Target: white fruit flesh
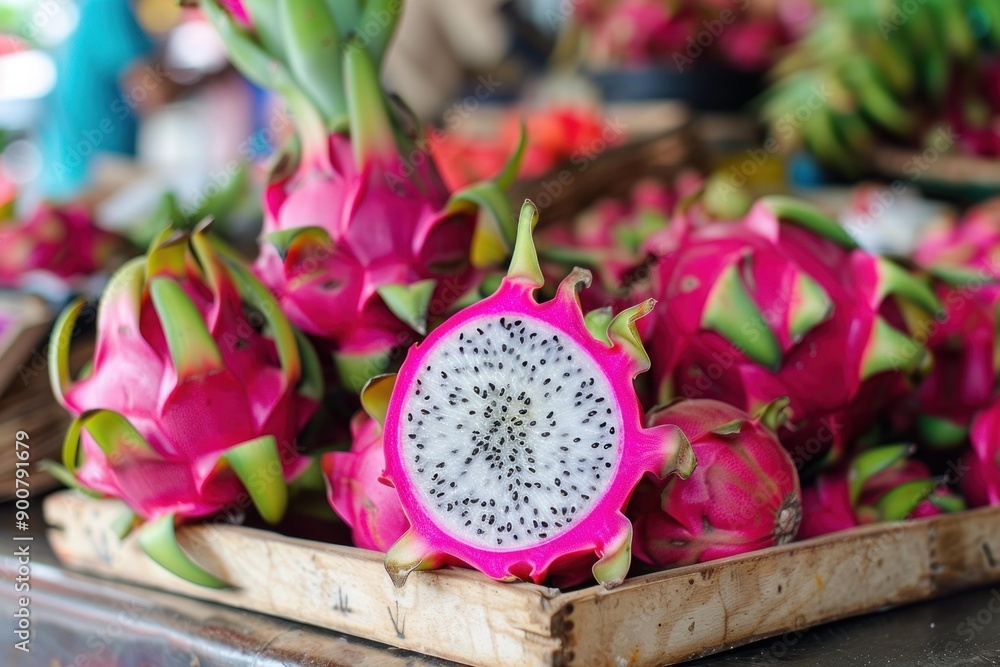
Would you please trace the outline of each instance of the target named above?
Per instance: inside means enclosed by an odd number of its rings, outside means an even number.
[[[581,520],[598,503],[616,471],[621,449],[622,424],[610,383],[591,355],[565,334],[543,322],[518,315],[494,315],[473,319],[440,339],[424,359],[424,366],[408,387],[400,423],[403,455],[408,475],[427,511],[441,526],[467,543],[499,550],[522,548],[554,537]]]

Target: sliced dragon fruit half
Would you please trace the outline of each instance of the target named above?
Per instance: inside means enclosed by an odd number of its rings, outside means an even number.
[[[395,487],[412,528],[386,553],[385,568],[399,587],[412,571],[463,563],[499,580],[544,580],[548,573],[571,578],[582,562],[592,566],[593,577],[609,588],[621,582],[630,568],[632,527],[622,510],[646,471],[661,478],[673,472],[687,477],[695,466],[693,450],[681,431],[673,426],[647,427],[631,380],[650,366],[636,331],[635,320],[651,311],[652,299],[612,317],[606,309],[583,317],[577,289],[590,284],[590,272],[576,268],[561,284],[554,300],[539,304],[532,295],[544,284],[531,236],[538,212],[529,201],[521,211],[514,256],[508,274],[495,294],[450,318],[423,342],[412,347],[398,375],[373,379],[362,396],[370,414],[384,415],[385,479]]]

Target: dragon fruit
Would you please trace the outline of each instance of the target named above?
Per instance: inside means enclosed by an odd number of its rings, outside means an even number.
[[[395,491],[379,481],[385,465],[382,441],[382,427],[374,418],[360,411],[351,422],[352,446],[350,452],[332,452],[324,455],[321,464],[327,482],[329,503],[334,510],[352,529],[353,542],[359,547],[384,552],[410,528]]]
[[[421,140],[410,135],[419,125],[394,108],[379,87],[377,72],[403,3],[302,0],[281,3],[243,2],[251,27],[244,27],[213,0],[202,0],[202,9],[217,28],[235,65],[253,80],[284,95],[297,126],[297,146],[284,152],[271,175],[264,196],[265,227],[257,271],[295,325],[331,345],[344,386],[358,391],[367,379],[390,368],[396,352],[426,333],[429,319],[440,317],[476,282],[478,269],[506,258],[513,232],[504,191],[516,172],[516,163],[492,180],[449,194]]]
[[[40,203],[31,215],[22,220],[4,218],[3,213],[12,214],[13,192],[0,193],[0,247],[4,248],[0,256],[0,287],[28,287],[38,273],[43,273],[57,278],[63,282],[74,282],[113,265],[115,258],[123,254],[125,247],[120,238],[95,226],[89,213],[82,205],[70,204],[59,206]]]
[[[675,425],[689,438],[698,462],[697,468],[688,480],[654,480],[647,477],[636,490],[626,512],[634,527],[633,551],[639,559],[658,567],[689,565],[786,543],[794,539],[801,517],[801,501],[798,476],[794,465],[774,434],[788,400],[776,401],[755,417],[727,404],[710,400],[683,400],[648,414],[647,422],[650,426]]]
[[[856,436],[869,428],[887,401],[907,388],[906,377],[924,368],[926,349],[910,335],[910,327],[921,327],[941,307],[930,289],[893,262],[860,250],[843,230],[806,205],[782,196],[761,199],[741,221],[711,223],[685,229],[684,215],[676,217],[665,241],[650,239],[660,259],[654,266],[655,295],[666,303],[658,312],[646,341],[650,345],[660,403],[676,397],[720,399],[753,414],[782,395],[790,398],[790,417],[778,434],[799,468],[820,468],[839,459]]]
[[[915,448],[911,444],[880,445],[859,453],[846,466],[819,474],[814,485],[804,488],[802,496],[802,522],[798,538],[806,539],[870,523],[927,517],[965,509],[965,503],[961,497],[947,489],[940,480],[932,479],[927,465],[909,458]]]
[[[945,308],[945,313],[929,330],[928,346],[933,356],[934,364],[930,374],[919,388],[917,426],[921,442],[937,448],[961,445],[967,441],[969,425],[975,413],[990,406],[996,396],[997,372],[1000,362],[996,351],[998,338],[997,309],[1000,304],[1000,212],[1000,199],[995,199],[970,211],[961,222],[934,229],[923,239],[914,256],[915,261],[935,277],[937,293]]]
[[[82,299],[67,308],[56,323],[50,347],[50,376],[56,398],[74,417],[63,449],[64,479],[89,491],[123,500],[145,522],[138,539],[147,554],[166,568],[197,583],[215,587],[223,583],[185,557],[174,540],[174,523],[253,504],[265,520],[274,523],[282,517],[287,503],[286,481],[309,462],[296,452],[296,437],[317,406],[322,387],[317,358],[303,337],[293,329],[268,291],[236,259],[215,249],[204,231],[177,234],[167,230],[154,244],[147,257],[129,261],[112,278],[99,305],[97,343],[91,369],[74,382],[69,365],[71,338],[79,316],[89,317]]]
[[[589,26],[588,57],[595,64],[600,66],[619,63],[638,64],[669,58],[676,52],[683,52],[689,36],[695,35],[699,29],[697,7],[690,1],[668,3],[661,0],[624,0],[614,3],[604,3],[605,7],[597,8],[598,3],[584,3],[577,15]],[[588,9],[587,4],[594,6]]]
[[[521,212],[513,258],[506,276],[495,294],[451,317],[409,352],[398,374],[372,379],[362,395],[371,412],[384,422],[385,477],[395,488],[411,527],[388,551],[384,564],[394,583],[401,587],[411,572],[452,564],[471,566],[496,579],[543,581],[548,573],[572,579],[586,563],[597,581],[610,588],[623,580],[630,566],[632,528],[623,511],[633,490],[646,472],[661,478],[675,471],[686,478],[696,465],[690,445],[676,426],[642,428],[642,412],[631,381],[649,365],[633,322],[653,308],[652,299],[612,317],[603,309],[585,319],[576,291],[590,282],[590,272],[577,268],[562,283],[555,298],[539,305],[533,295],[544,283],[531,236],[538,211],[527,201]]]
[[[586,57],[596,66],[643,64],[664,61],[683,71],[704,54],[744,70],[762,70],[771,64],[779,49],[792,40],[803,9],[802,2],[743,3],[732,0],[622,0],[615,2],[576,0],[573,4],[575,22],[585,30]]]
[[[995,402],[988,408],[978,413],[972,423],[971,434],[972,447],[964,459],[964,475],[960,481],[963,491],[971,506],[1000,505],[1000,402]]]
[[[693,172],[684,172],[672,187],[653,181],[641,181],[635,185],[627,199],[608,198],[600,200],[582,213],[569,225],[552,224],[541,230],[538,236],[538,246],[546,276],[563,275],[571,266],[580,265],[590,270],[596,275],[596,284],[580,296],[584,310],[588,311],[607,306],[620,310],[629,303],[650,297],[649,270],[646,265],[652,258],[646,246],[646,239],[667,227],[671,215],[678,203],[700,192],[702,184],[701,176]]]

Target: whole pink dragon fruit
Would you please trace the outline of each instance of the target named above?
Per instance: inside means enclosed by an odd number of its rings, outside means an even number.
[[[914,256],[917,263],[928,270],[935,279],[937,293],[945,309],[944,316],[930,325],[928,343],[934,362],[931,372],[919,388],[917,424],[921,442],[937,447],[951,447],[966,442],[969,425],[975,413],[990,406],[996,397],[997,373],[1000,361],[996,351],[998,336],[997,309],[1000,303],[1000,200],[995,199],[972,210],[959,223],[933,229],[922,241]]]
[[[513,232],[503,190],[516,173],[516,165],[500,174],[497,182],[480,183],[453,194],[447,191],[425,146],[409,134],[420,125],[393,108],[378,84],[378,67],[403,4],[341,0],[331,4],[322,0],[246,4],[251,27],[244,27],[213,0],[202,0],[202,8],[218,29],[236,66],[252,79],[283,94],[296,120],[298,140],[295,150],[285,151],[271,176],[264,197],[265,228],[257,271],[295,325],[331,345],[344,386],[358,391],[367,379],[390,368],[398,351],[425,334],[430,320],[441,317],[476,282],[478,266],[487,266],[506,257]]]
[[[188,560],[174,543],[174,522],[208,516],[229,508],[241,509],[252,502],[264,519],[274,523],[282,517],[288,500],[285,481],[300,471],[307,460],[296,452],[296,438],[316,407],[322,390],[315,353],[284,317],[271,295],[237,260],[216,250],[204,231],[171,234],[170,229],[155,242],[147,257],[134,259],[120,269],[106,288],[97,317],[98,336],[91,370],[74,381],[69,366],[69,348],[78,317],[93,317],[81,299],[65,310],[54,327],[50,349],[50,376],[57,400],[75,417],[63,449],[64,479],[98,494],[119,498],[146,522],[140,533],[140,544],[152,558],[178,575],[208,586],[223,583]]]
[[[908,458],[914,449],[910,444],[878,446],[859,453],[845,466],[820,474],[813,485],[805,488],[802,495],[803,512],[799,538],[806,539],[870,523],[926,517],[965,509],[964,500],[943,486],[940,480],[932,479],[928,468],[921,462]]]
[[[382,428],[377,420],[360,411],[351,422],[352,445],[350,452],[332,452],[324,455],[321,464],[327,483],[329,502],[334,510],[352,529],[352,535],[355,545],[362,548],[385,552],[410,528],[395,491],[379,481],[385,466],[385,459],[382,443]]]
[[[971,434],[972,448],[964,457],[965,473],[961,480],[961,487],[971,506],[1000,505],[1000,402],[994,402],[990,407],[978,413],[972,423]]]
[[[699,464],[689,479],[643,480],[633,496],[626,513],[634,527],[633,551],[639,559],[659,567],[688,565],[739,554],[789,542],[796,536],[802,511],[798,476],[794,464],[773,433],[787,401],[777,401],[755,417],[727,404],[710,400],[683,400],[648,414],[647,422],[650,426],[675,425],[689,438]]]
[[[577,581],[588,566],[596,580],[610,588],[623,580],[630,566],[632,526],[623,513],[631,493],[647,471],[660,479],[673,472],[688,476],[696,464],[689,444],[677,427],[642,428],[643,416],[631,381],[649,365],[633,322],[651,309],[652,299],[610,318],[604,310],[585,320],[576,291],[590,282],[589,272],[577,268],[562,283],[555,298],[540,304],[533,295],[544,283],[531,236],[538,212],[526,201],[521,214],[513,260],[498,290],[486,299],[457,313],[410,350],[397,376],[385,376],[370,382],[362,396],[372,413],[384,420],[385,477],[395,488],[411,527],[387,552],[385,566],[397,587],[413,572],[453,564],[469,565],[496,579],[543,581],[549,573]]]
[[[0,287],[24,287],[29,285],[37,273],[45,273],[66,282],[80,279],[113,265],[115,257],[123,254],[124,244],[120,238],[95,226],[89,213],[82,205],[71,204],[59,206],[42,203],[27,217],[22,220],[3,218],[1,210],[5,207],[0,193],[0,258]],[[8,213],[12,213],[12,199],[8,199]]]
[[[619,309],[636,300],[651,297],[648,262],[652,258],[646,247],[646,239],[668,226],[670,217],[678,203],[700,191],[703,179],[694,172],[686,172],[680,176],[674,186],[667,186],[654,181],[643,181],[636,184],[627,199],[606,198],[597,202],[568,224],[552,224],[540,231],[538,241],[539,251],[547,277],[561,275],[574,266],[583,266],[595,274],[596,284],[581,296],[585,311],[608,306]]]
[[[892,261],[861,251],[842,229],[805,204],[784,197],[768,197],[760,200],[742,220],[685,228],[685,216],[678,216],[656,251],[660,259],[654,266],[655,294],[663,303],[646,338],[651,348],[660,403],[678,397],[718,399],[752,413],[784,395],[790,399],[790,417],[778,434],[798,466],[821,467],[840,458],[853,439],[870,427],[882,406],[895,394],[905,389],[905,377],[923,367],[927,353],[912,336],[906,322],[930,318],[941,307],[931,290]]]

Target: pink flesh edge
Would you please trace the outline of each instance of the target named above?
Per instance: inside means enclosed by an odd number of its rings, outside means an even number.
[[[430,554],[441,554],[469,565],[496,579],[509,578],[514,570],[522,575],[530,566],[530,578],[538,584],[542,581],[553,561],[569,553],[604,551],[628,524],[622,513],[629,496],[643,474],[650,468],[656,441],[641,428],[641,416],[632,381],[637,372],[634,360],[618,347],[609,347],[593,338],[587,330],[577,301],[558,297],[543,304],[536,304],[532,296],[535,285],[528,281],[505,278],[497,292],[477,305],[464,310],[432,333],[425,342],[411,348],[400,372],[389,404],[384,441],[386,456],[386,476],[395,486],[408,519]],[[619,409],[623,427],[618,464],[602,498],[572,527],[553,537],[525,548],[489,550],[463,543],[463,538],[452,534],[439,527],[409,483],[402,455],[401,433],[403,402],[423,366],[422,361],[441,339],[472,320],[491,315],[498,318],[505,315],[544,322],[573,339],[606,374]]]

